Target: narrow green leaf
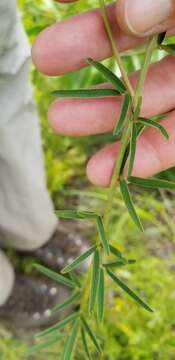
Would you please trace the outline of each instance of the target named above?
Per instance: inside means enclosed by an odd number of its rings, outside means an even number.
[[[115,97],[120,96],[120,94],[117,90],[113,89],[80,89],[78,90],[58,90],[51,92],[51,95],[56,97],[67,98],[98,98],[111,97]]]
[[[144,125],[139,122],[137,122],[137,140],[138,138],[141,134],[143,131],[145,127]]]
[[[166,36],[166,32],[163,32],[159,34],[157,38],[157,44],[160,45],[162,44]]]
[[[121,132],[123,128],[126,118],[129,107],[131,100],[130,96],[129,95],[125,95],[123,103],[121,108],[121,112],[119,118],[119,120],[118,120],[114,129],[113,134],[114,136],[118,136]]]
[[[125,263],[128,261],[123,257],[122,253],[117,249],[117,248],[110,244],[109,246],[110,248],[110,252],[114,255],[120,259]]]
[[[43,343],[37,344],[30,347],[25,355],[25,357],[33,356],[33,355],[37,354],[51,346],[57,342],[63,339],[63,335],[58,335],[54,337],[53,337],[47,341],[46,341]]]
[[[68,338],[65,344],[64,350],[62,358],[64,360],[71,360],[73,355],[74,347],[75,349],[76,340],[78,336],[79,328],[79,319],[74,322],[73,327],[71,333],[71,334]]]
[[[106,268],[114,268],[122,266],[128,265],[128,262],[124,262],[121,260],[116,261],[107,263],[105,263],[102,265]]]
[[[58,210],[54,213],[61,218],[68,219],[78,219],[82,220],[91,219],[97,219],[95,218],[99,215],[93,212],[85,211],[68,210]]]
[[[139,119],[139,123],[140,123],[145,126],[148,127],[154,128],[159,130],[163,136],[167,139],[169,139],[169,135],[167,131],[164,126],[163,126],[159,123],[150,119],[140,118]]]
[[[67,298],[64,302],[55,306],[52,311],[55,312],[57,312],[64,309],[69,306],[75,303],[75,301],[77,301],[80,297],[80,292],[78,291],[74,292],[73,291],[73,295],[72,293],[71,296]]]
[[[83,347],[88,359],[91,360],[92,360],[92,359],[88,346],[85,333],[84,329],[82,327],[81,331],[81,335],[82,339]]]
[[[100,255],[98,250],[96,250],[94,254],[93,262],[92,267],[91,287],[90,293],[89,304],[89,310],[91,313],[94,309],[96,301],[98,287],[100,274]]]
[[[38,264],[34,264],[35,269],[37,270],[48,277],[54,281],[55,281],[71,288],[75,288],[75,284],[69,279],[68,278],[57,273],[53,271],[42,265]]]
[[[77,257],[73,262],[65,267],[61,272],[64,274],[65,274],[71,271],[79,266],[81,262],[82,262],[86,259],[94,252],[95,252],[96,248],[96,245],[93,245],[93,246],[89,248],[86,252]]]
[[[126,260],[124,263],[122,260],[119,260],[117,261],[104,264],[102,265],[105,267],[109,267],[109,268],[121,266],[135,264],[136,262],[136,260],[134,259],[128,259],[130,260]]]
[[[108,274],[115,283],[121,288],[134,300],[146,310],[150,312],[153,312],[153,309],[142,300],[135,292],[131,289],[122,281],[117,277],[114,273],[107,269],[108,270],[106,270]]]
[[[90,59],[87,59],[88,64],[92,65],[92,66],[102,74],[106,80],[113,84],[116,89],[122,94],[125,92],[126,92],[126,88],[122,81],[110,70],[107,67],[100,63],[93,60],[94,59],[88,58]]]
[[[120,187],[123,198],[124,201],[130,215],[133,221],[140,230],[143,231],[143,227],[140,220],[138,215],[136,211],[133,203],[131,197],[128,186],[125,180],[121,180],[120,183]]]
[[[120,173],[120,175],[122,175],[126,164],[128,159],[130,147],[129,144],[128,144],[125,151],[123,159],[121,168]]]
[[[131,137],[130,144],[129,160],[128,171],[128,176],[130,176],[132,174],[134,163],[136,151],[137,137],[137,127],[136,123],[132,123]]]
[[[54,332],[59,330],[63,328],[69,323],[73,321],[78,318],[79,314],[78,313],[74,313],[70,315],[63,320],[58,323],[57,324],[53,326],[48,328],[48,329],[42,331],[37,334],[36,333],[36,337],[43,337],[49,335]]]
[[[110,254],[110,250],[108,241],[106,237],[105,231],[102,219],[100,216],[97,216],[96,218],[96,222],[99,235],[101,241],[103,246],[104,250],[108,256]]]
[[[141,95],[138,101],[138,103],[134,112],[132,121],[135,122],[137,121],[141,111],[142,99]]]
[[[74,271],[70,272],[69,271],[69,276],[72,281],[74,282],[76,287],[81,288],[81,286],[82,288],[81,283],[78,276],[76,275]]]
[[[160,45],[160,49],[165,51],[169,54],[171,55],[175,55],[175,45],[173,44],[169,44],[167,45]]]
[[[98,300],[97,313],[97,317],[99,322],[102,322],[104,318],[104,306],[105,292],[104,275],[104,270],[102,267],[100,270],[100,274],[98,290]]]
[[[96,348],[98,352],[101,352],[101,349],[99,344],[98,343],[97,338],[96,340],[96,335],[94,333],[91,329],[83,315],[81,317],[85,332],[87,333],[93,343]]]
[[[147,188],[157,189],[159,188],[164,189],[168,189],[175,190],[175,182],[171,182],[166,180],[155,178],[146,178],[134,177],[132,176],[128,178],[129,182],[135,185],[136,185]]]

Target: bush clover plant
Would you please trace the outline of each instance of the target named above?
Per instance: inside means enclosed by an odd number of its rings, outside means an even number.
[[[152,307],[122,280],[117,273],[118,266],[127,266],[136,262],[132,259],[127,259],[116,246],[111,243],[108,236],[110,224],[111,211],[117,187],[119,187],[125,205],[131,218],[139,230],[143,233],[144,229],[134,204],[130,190],[130,184],[149,189],[175,189],[175,183],[155,177],[149,178],[139,178],[132,175],[138,136],[148,127],[157,129],[164,138],[169,139],[167,131],[157,120],[144,118],[140,116],[142,101],[142,92],[154,51],[159,48],[173,55],[175,48],[173,44],[168,45],[164,44],[166,33],[159,34],[150,38],[146,46],[144,61],[135,90],[131,84],[111,29],[105,4],[105,0],[99,0],[105,28],[110,41],[114,56],[121,73],[121,78],[119,78],[105,66],[91,58],[87,59],[87,65],[91,66],[105,78],[111,84],[111,88],[67,90],[56,90],[51,94],[56,97],[95,98],[113,97],[124,96],[120,114],[113,131],[114,140],[120,138],[121,143],[119,154],[114,167],[111,184],[108,193],[108,200],[103,214],[87,211],[60,210],[55,212],[59,218],[70,219],[88,220],[96,223],[97,235],[93,244],[88,250],[62,269],[59,274],[39,264],[35,264],[36,269],[51,279],[68,287],[72,292],[63,304],[60,304],[53,309],[54,312],[59,312],[69,307],[74,310],[53,326],[40,332],[36,335],[40,342],[29,349],[27,356],[32,356],[48,348],[59,341],[64,341],[64,351],[60,354],[55,354],[57,358],[64,360],[76,359],[76,348],[81,340],[84,353],[83,359],[92,359],[95,353],[98,359],[102,359],[103,349],[103,342],[100,337],[100,326],[104,320],[106,309],[105,303],[107,278],[114,282],[117,288],[123,291],[145,311],[153,313]],[[82,276],[77,276],[76,269],[89,258],[93,259],[86,274]],[[98,333],[94,330],[91,319],[97,325]],[[89,349],[89,340],[93,344]]]

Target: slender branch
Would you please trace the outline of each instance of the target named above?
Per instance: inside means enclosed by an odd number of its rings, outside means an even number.
[[[134,92],[125,68],[121,58],[120,53],[117,46],[116,41],[114,38],[113,33],[111,28],[110,23],[108,19],[108,16],[104,0],[99,0],[100,2],[101,10],[105,26],[108,36],[110,41],[114,56],[116,60],[118,65],[124,82],[129,94],[130,94],[131,98],[135,97],[134,96]]]
[[[136,89],[134,93],[131,85],[126,71],[123,65],[123,63],[113,37],[104,3],[104,0],[99,0],[100,2],[104,20],[107,32],[108,33],[115,57],[119,66],[129,94],[132,95],[133,103],[129,107],[126,118],[125,126],[122,137],[121,142],[119,154],[114,167],[108,199],[106,208],[104,216],[104,225],[107,229],[110,221],[110,217],[114,196],[115,198],[116,187],[120,177],[121,171],[122,166],[125,154],[130,138],[132,125],[133,111],[133,104],[137,105],[139,101],[143,88],[145,80],[147,74],[153,51],[155,47],[156,43],[155,36],[148,45],[145,58],[143,69],[141,70]],[[88,312],[88,300],[90,289],[90,283],[91,273],[92,267],[90,266],[87,273],[84,287],[82,293],[80,304],[80,310],[84,313]]]
[[[128,110],[124,112],[123,118],[125,117],[118,155],[114,165],[107,203],[104,215],[104,225],[107,234],[108,232],[108,228],[117,186],[123,176],[123,168],[126,164],[128,148],[131,142],[132,146],[134,141],[134,151],[135,153],[136,135],[132,136],[133,123],[138,120],[143,89],[151,61],[152,55],[157,43],[157,36],[152,37],[147,45],[144,63],[139,76],[135,90],[132,86],[128,75],[124,65],[110,25],[107,10],[105,4],[105,0],[99,0],[107,34],[109,38],[114,55],[121,72],[123,82],[125,83],[126,88],[130,101]],[[104,309],[104,271],[105,265],[102,261],[110,256],[108,249],[112,250],[111,244],[108,244],[105,235],[103,225],[100,233],[101,222],[97,221],[98,229],[100,236],[100,243],[98,238],[94,239],[98,250],[94,254],[93,262],[89,267],[82,286],[81,287],[81,295],[79,307],[80,309],[80,314],[88,315],[88,308],[89,296],[90,298],[90,309],[96,313],[96,300],[100,310],[97,314],[96,320],[103,321]],[[107,271],[108,275],[124,290],[134,299],[146,309],[152,312],[152,309],[143,302],[138,296],[113,274],[108,269]],[[78,323],[74,324],[72,333],[65,343],[65,348],[64,353],[67,356],[71,351],[70,358],[74,349],[71,344],[75,347],[78,337],[77,335]],[[92,340],[96,339],[87,324],[87,330]],[[101,350],[96,340],[94,340],[97,349]],[[134,156],[131,150],[131,159],[132,161]],[[102,360],[104,354],[100,354],[100,359]],[[104,243],[108,245],[105,253],[104,249],[106,249]],[[78,217],[83,219],[82,215]],[[76,330],[74,337],[74,329]],[[73,344],[73,340],[76,342]]]
[[[134,93],[127,74],[125,69],[118,49],[115,42],[110,25],[107,13],[105,3],[104,5],[104,0],[99,0],[100,2],[103,17],[105,25],[111,44],[117,62],[120,69],[121,73],[129,94],[131,95],[133,105],[136,110],[143,88],[149,67],[151,60],[153,52],[156,46],[157,36],[154,36],[149,43],[147,47],[146,52],[144,64],[140,74],[136,88],[135,93]],[[106,209],[104,215],[104,224],[107,230],[110,220],[110,215],[112,208],[113,200],[115,196],[116,187],[118,183],[125,154],[130,139],[131,133],[131,123],[133,116],[133,111],[132,106],[130,106],[126,117],[125,127],[123,133],[119,152],[114,168],[112,176],[111,185],[109,190],[109,194]]]
[[[141,95],[144,86],[145,80],[147,75],[151,60],[153,51],[156,47],[157,43],[157,36],[153,36],[149,42],[148,41],[148,46],[147,46],[145,58],[143,66],[140,72],[140,75],[136,86],[135,95],[135,103],[138,104],[139,99]]]
[[[126,122],[126,126],[123,132],[120,149],[117,160],[116,161],[113,172],[112,177],[107,203],[104,215],[104,225],[107,232],[109,224],[112,207],[113,201],[116,191],[116,187],[119,180],[123,160],[125,153],[129,140],[131,132],[131,124],[130,119],[132,114],[131,107],[130,108],[127,117]]]

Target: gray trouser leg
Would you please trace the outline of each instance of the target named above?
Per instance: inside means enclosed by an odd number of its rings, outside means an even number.
[[[10,263],[4,254],[0,250],[0,306],[2,306],[5,302],[6,300],[9,296],[13,287],[14,279],[14,274],[13,269]]]
[[[28,78],[30,59],[30,49],[16,9],[16,0],[0,0],[0,243],[4,246],[10,245],[17,249],[26,250],[32,250],[37,248],[46,243],[56,227],[57,220],[54,214],[53,207],[48,193],[46,187],[43,163],[38,117],[33,99],[31,88]],[[5,257],[0,253],[0,304],[6,291],[2,294],[3,285],[1,285],[5,278],[3,275],[8,262],[1,259]],[[9,271],[7,271],[9,277]]]

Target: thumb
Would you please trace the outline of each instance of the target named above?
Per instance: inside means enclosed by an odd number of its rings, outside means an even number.
[[[118,22],[122,29],[123,30],[138,36],[145,36],[150,35],[161,32],[167,30],[175,24],[175,0],[118,0],[116,6],[116,13]],[[174,19],[174,24],[172,23]]]

